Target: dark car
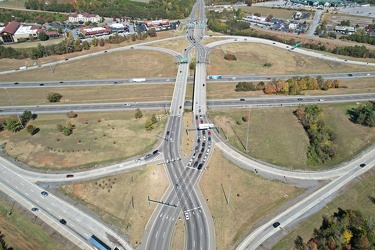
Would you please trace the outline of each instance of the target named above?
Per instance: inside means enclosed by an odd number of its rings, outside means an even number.
[[[152,154],[156,154],[160,151],[156,150],[152,152],[154,153]]]
[[[46,197],[48,196],[48,193],[46,191],[42,191],[41,194],[42,195]]]
[[[196,167],[198,166],[198,162],[199,161],[195,162],[193,166]]]
[[[181,107],[183,106],[179,106],[179,109],[183,108]]]
[[[348,74],[348,76],[352,77],[354,75],[352,74]]]
[[[207,133],[203,130],[202,133],[204,135]]]
[[[104,51],[104,53],[107,53],[107,51]]]
[[[203,120],[201,118],[200,123],[203,124]]]
[[[70,59],[66,58],[65,61],[68,61]]]
[[[203,153],[205,149],[203,146],[201,149],[201,153]]]
[[[201,158],[202,156],[201,152],[198,156],[198,158]]]
[[[243,98],[241,98],[240,101],[245,101],[245,99]]]
[[[362,168],[366,166],[366,164],[362,163],[364,164],[360,164],[360,168],[361,166]]]
[[[300,101],[304,100],[301,98],[296,99],[299,101]]]
[[[205,142],[203,142],[202,145],[202,147],[205,147]]]
[[[199,147],[197,145],[195,148],[195,151],[198,151]]]
[[[35,212],[39,210],[38,208],[34,207],[30,209],[32,210],[30,211],[34,211]]]
[[[166,135],[168,136],[170,133],[170,131],[167,131]]]
[[[66,175],[67,178],[71,178],[75,175],[71,174]]]
[[[273,222],[273,227],[276,228],[280,226],[280,223],[279,222],[275,222],[274,224]]]
[[[211,137],[208,137],[208,141],[211,141]]]
[[[63,83],[63,81],[58,82],[61,83]]]
[[[202,162],[200,165],[199,163],[198,170],[201,170],[203,166]]]
[[[201,140],[198,138],[197,143],[200,143]]]
[[[114,84],[117,84],[119,82],[115,81]]]
[[[64,225],[66,224],[66,220],[62,219],[60,219],[59,222]]]
[[[13,84],[17,85],[20,83],[16,82]]]
[[[147,154],[144,158],[145,159],[147,159],[152,156],[151,154]]]
[[[44,84],[42,83],[40,83],[39,86],[44,86]]]
[[[197,116],[196,114],[195,119],[198,120],[198,115]]]

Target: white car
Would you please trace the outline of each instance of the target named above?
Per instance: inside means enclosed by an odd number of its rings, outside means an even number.
[[[187,212],[185,212],[184,215],[185,215],[185,219],[188,220],[189,220],[189,217]]]
[[[320,102],[323,102],[325,100],[323,99],[319,99]]]

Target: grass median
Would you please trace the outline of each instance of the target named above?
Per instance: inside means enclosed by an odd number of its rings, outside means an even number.
[[[80,168],[119,161],[135,156],[144,154],[152,149],[158,139],[156,135],[163,131],[166,120],[166,118],[161,111],[143,111],[143,117],[135,120],[134,111],[125,111],[123,112],[93,113],[78,113],[78,118],[68,118],[66,114],[43,115],[39,115],[38,118],[30,123],[40,130],[38,133],[32,136],[24,130],[16,133],[11,133],[7,131],[0,132],[0,144],[6,143],[5,150],[7,154],[33,167],[41,169],[73,169]],[[71,136],[64,136],[57,128],[57,124],[65,125],[70,121],[75,127]],[[145,122],[155,113],[160,120],[154,125],[154,129],[149,131],[145,131]]]
[[[138,247],[141,243],[141,239],[148,221],[156,206],[153,202],[148,205],[148,197],[153,200],[160,201],[169,184],[167,176],[163,166],[157,166],[156,163],[151,163],[141,169],[122,174],[118,174],[114,176],[109,176],[87,182],[72,184],[62,185],[60,190],[74,200],[81,203],[98,215],[108,224],[115,226],[124,234],[128,236],[130,242],[134,247]]]
[[[352,123],[346,113],[347,110],[358,105],[354,103],[347,103],[345,104],[327,104],[323,105],[323,114],[324,122],[335,132],[337,139],[337,154],[334,159],[324,164],[317,166],[307,165],[306,161],[307,149],[309,142],[306,132],[293,114],[296,107],[291,107],[260,109],[250,109],[248,149],[248,154],[253,157],[273,164],[282,166],[293,169],[303,169],[314,170],[330,168],[338,164],[349,160],[354,157],[363,150],[371,145],[375,142],[375,136],[374,129]],[[245,149],[246,145],[248,124],[241,119],[248,114],[249,108],[226,109],[225,110],[215,109],[210,111],[210,119],[218,126],[220,126],[223,136],[229,138],[229,142],[238,149],[246,153]]]
[[[217,249],[234,249],[247,234],[262,220],[289,202],[302,193],[304,189],[277,181],[271,181],[258,176],[252,172],[239,168],[223,157],[219,150],[214,149],[214,153],[199,184],[206,199],[214,220],[216,237],[216,245]]]

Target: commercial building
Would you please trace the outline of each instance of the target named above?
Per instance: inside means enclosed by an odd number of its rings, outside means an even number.
[[[81,29],[81,33],[87,37],[91,37],[103,35],[106,35],[110,34],[111,30],[109,28],[105,27],[96,27],[92,28],[89,28]]]
[[[15,21],[13,21],[9,23],[4,27],[0,28],[0,37],[3,42],[6,43],[16,42],[18,40],[15,40],[14,36],[16,32],[20,26],[20,23]]]
[[[86,12],[80,14],[74,13],[70,13],[69,16],[69,22],[78,22],[82,23],[87,22],[98,23],[101,21],[101,17],[97,14],[90,14]]]

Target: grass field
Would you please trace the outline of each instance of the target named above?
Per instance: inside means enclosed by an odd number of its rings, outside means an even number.
[[[143,111],[143,117],[140,119],[134,119],[134,111],[94,113],[78,113],[78,118],[68,118],[65,114],[47,115],[39,115],[37,119],[29,123],[40,129],[36,135],[30,136],[26,130],[16,133],[11,133],[7,131],[0,132],[0,144],[6,142],[5,151],[11,156],[31,166],[42,169],[72,169],[119,161],[137,155],[141,155],[150,150],[157,141],[156,135],[162,132],[166,119],[161,113],[149,111]],[[57,130],[56,125],[61,124],[64,126],[67,122],[71,122],[76,127],[70,136],[65,136]],[[161,121],[155,124],[154,129],[150,131],[146,131],[144,127],[146,120],[151,118],[154,113],[161,116]]]
[[[175,60],[172,56],[163,53],[152,51],[140,51],[129,50],[113,53],[108,53],[101,55],[61,64],[56,67],[54,73],[52,73],[50,67],[20,72],[16,74],[7,74],[1,76],[2,81],[54,81],[69,80],[121,78],[144,77],[166,77],[175,76],[177,71]]]
[[[152,46],[165,48],[181,53],[183,52],[185,48],[187,48],[189,44],[186,39],[186,38],[182,37],[184,38],[180,38],[173,40],[166,41],[158,43],[153,44]],[[180,31],[176,31],[176,35],[178,32]]]
[[[361,79],[357,79],[343,80],[342,83],[343,86],[347,86],[347,88],[329,89],[328,91],[318,90],[310,91],[312,90],[304,91],[301,93],[307,96],[320,95],[347,94],[364,93],[371,92],[375,91],[375,78],[363,78]],[[238,83],[238,81],[231,82],[207,82],[207,98],[211,100],[219,99],[234,98],[239,98],[261,96],[266,96],[263,91],[247,91],[239,92],[235,91],[235,87]]]
[[[14,105],[37,105],[50,104],[46,97],[49,92],[57,92],[63,95],[63,97],[60,102],[63,103],[82,103],[113,102],[131,102],[154,101],[170,101],[172,97],[174,87],[172,84],[150,85],[139,85],[122,85],[82,87],[46,88],[40,88],[32,92],[30,88],[9,88],[7,89]],[[0,106],[12,106],[6,91],[0,88]]]
[[[56,55],[40,58],[37,60],[33,60],[29,58],[21,60],[15,59],[10,59],[6,58],[0,59],[0,71],[12,70],[17,69],[22,66],[30,66],[53,62],[60,60],[63,60],[67,58],[72,58],[78,56],[111,49],[121,47],[152,41],[156,41],[162,39],[171,37],[174,35],[173,31],[167,31],[158,33],[157,32],[157,37],[150,38],[149,36],[146,40],[126,41],[120,44],[110,44],[106,43],[104,47],[96,46],[98,47],[91,46],[90,50],[85,50],[78,52],[68,54],[60,55]],[[124,58],[120,56],[120,60],[116,63],[108,58],[108,54],[102,54],[104,55],[94,57],[96,63],[104,62],[109,64],[104,64],[107,69],[115,70],[119,65],[119,61],[121,64]],[[89,70],[88,74],[95,74],[98,69],[94,67],[94,68],[84,69]],[[148,64],[140,65],[139,69],[140,68],[146,68]],[[145,54],[140,53],[140,56],[148,56],[147,50]],[[76,67],[71,67],[70,70],[78,71]],[[164,61],[169,57],[162,53],[164,56]],[[141,59],[138,63],[144,62]],[[38,43],[34,43],[36,48]],[[122,73],[127,72],[122,69]],[[29,81],[33,80],[31,77]],[[80,69],[81,65],[77,68]],[[99,69],[102,70],[103,66]],[[114,68],[112,69],[112,65]],[[104,56],[104,58],[101,57]]]
[[[375,142],[375,132],[373,128],[369,128],[351,123],[345,113],[347,109],[358,106],[355,104],[341,104],[333,105],[327,104],[322,106],[324,113],[324,121],[333,129],[337,136],[337,155],[335,159],[320,166],[314,166],[306,165],[306,152],[309,141],[303,128],[292,113],[296,108],[253,109],[250,109],[250,119],[249,142],[248,146],[250,155],[255,158],[274,164],[295,169],[322,169],[331,167],[339,163],[349,160],[361,151]],[[216,125],[219,123],[225,138],[228,133],[230,143],[244,152],[246,141],[247,123],[242,121],[242,117],[248,113],[248,109],[243,108],[241,109],[215,110],[211,111],[210,117]],[[240,120],[241,126],[235,123]]]
[[[130,243],[136,248],[139,246],[146,225],[156,205],[152,203],[148,206],[148,196],[153,200],[160,200],[167,188],[169,182],[164,168],[153,163],[144,168],[127,173],[107,177],[87,182],[61,186],[61,191],[65,193],[75,200],[83,204],[101,217],[104,221],[117,227],[123,233],[129,236]]]
[[[78,249],[68,241],[64,239],[58,240],[61,236],[52,229],[47,226],[42,227],[42,222],[31,213],[15,204],[12,210],[13,202],[9,202],[4,199],[0,199],[0,232],[4,235],[4,239],[8,247],[7,249],[21,250],[28,249],[52,250]],[[11,210],[13,213],[9,216],[7,212]]]
[[[240,7],[245,14],[252,14],[259,13],[263,16],[265,17],[269,15],[274,15],[272,16],[276,18],[287,19],[291,19],[293,14],[295,11],[296,10],[292,10],[273,8],[256,6],[242,6]]]
[[[360,210],[364,216],[375,218],[375,213],[374,204],[369,197],[374,195],[375,187],[374,176],[375,178],[375,171],[372,170],[362,176],[358,177],[355,181],[350,183],[345,189],[340,192],[338,196],[331,201],[319,211],[299,223],[296,227],[290,228],[286,228],[288,234],[281,239],[271,250],[277,250],[294,249],[294,241],[299,234],[303,238],[305,243],[312,237],[314,228],[319,228],[322,223],[322,218],[325,214],[328,217],[338,210],[339,207],[345,210],[348,209]]]
[[[53,44],[57,44],[63,41],[65,39],[61,37],[61,38],[46,40],[48,41],[44,41],[26,42],[14,44],[12,44],[2,45],[5,47],[11,47],[16,49],[21,48],[28,48],[37,47],[39,43],[44,46],[52,45]]]
[[[374,67],[365,66],[349,65],[341,63],[336,63],[336,66],[332,69],[334,62],[327,61],[312,57],[302,55],[266,45],[253,43],[231,43],[215,48],[210,55],[210,65],[207,66],[207,75],[221,75],[250,74],[252,73],[260,75],[291,74],[299,74],[324,73],[374,70]],[[228,53],[233,54],[237,57],[237,61],[229,61],[224,59],[224,54]],[[265,67],[264,63],[271,63],[272,67]],[[263,52],[267,50],[267,54]]]
[[[24,2],[25,4],[25,0],[4,0],[0,2],[0,7],[9,8],[14,8],[25,9]]]
[[[234,165],[222,156],[220,151],[215,149],[213,156],[210,160],[200,183],[200,186],[208,204],[214,220],[216,237],[216,246],[218,250],[234,249],[243,238],[259,222],[303,192],[304,190],[281,182],[266,180],[249,171],[244,170]],[[230,190],[230,204],[227,203],[229,188]],[[288,194],[288,198],[283,197]]]

